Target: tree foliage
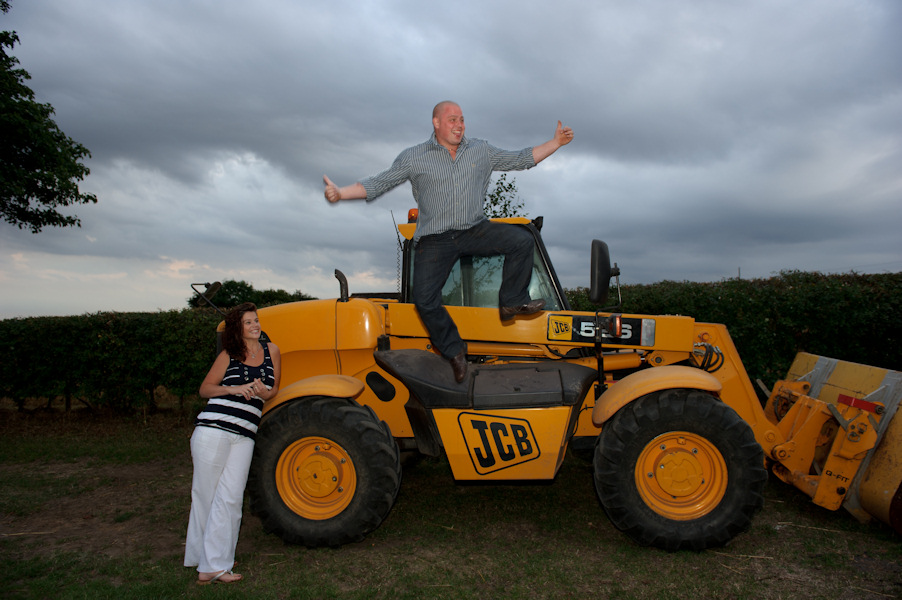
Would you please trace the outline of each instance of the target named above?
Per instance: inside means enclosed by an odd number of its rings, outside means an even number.
[[[484,204],[484,210],[487,217],[492,218],[499,218],[520,216],[524,217],[528,216],[524,210],[524,204],[517,195],[517,187],[514,179],[507,181],[507,173],[502,173],[496,181],[494,189],[487,194]]]
[[[91,155],[87,149],[64,134],[52,119],[53,106],[36,102],[34,93],[24,82],[32,77],[24,70],[17,67],[19,60],[7,53],[20,40],[15,32],[1,31],[0,36],[0,141],[0,215],[4,220],[20,229],[29,228],[36,234],[45,226],[81,226],[80,218],[60,213],[56,208],[77,204],[97,203],[96,196],[78,191],[78,183],[91,171],[79,161]],[[7,13],[10,7],[8,0],[0,0],[0,11]]]
[[[260,307],[297,301],[315,299],[299,290],[288,292],[282,289],[255,290],[249,282],[241,280],[224,280],[220,289],[212,298],[213,304],[222,309],[227,309],[238,305],[244,302],[251,302]],[[206,306],[206,303],[202,303],[199,296],[195,295],[188,299],[188,306],[193,307],[199,307]]]

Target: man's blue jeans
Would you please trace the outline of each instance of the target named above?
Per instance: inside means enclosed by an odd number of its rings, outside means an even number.
[[[413,299],[418,312],[428,331],[434,347],[449,361],[467,348],[442,301],[442,289],[456,261],[462,256],[505,256],[502,272],[502,282],[499,294],[499,306],[517,306],[530,302],[528,288],[531,277],[534,242],[529,232],[523,228],[511,224],[497,223],[486,220],[467,230],[456,230],[422,237],[416,244],[413,283]]]

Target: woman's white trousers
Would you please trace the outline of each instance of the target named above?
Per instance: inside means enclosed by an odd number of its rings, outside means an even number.
[[[197,426],[193,432],[190,445],[194,468],[192,485],[191,504],[187,534],[184,566],[189,567],[197,566],[198,572],[209,573],[232,569],[241,521],[244,492],[254,447],[254,439],[211,427]]]

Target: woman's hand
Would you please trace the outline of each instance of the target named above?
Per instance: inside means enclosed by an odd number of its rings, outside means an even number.
[[[266,387],[259,378],[256,378],[251,382],[238,387],[241,395],[248,400],[256,396],[259,396],[267,391]]]

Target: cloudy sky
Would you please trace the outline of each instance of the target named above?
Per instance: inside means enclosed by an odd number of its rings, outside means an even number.
[[[453,99],[462,105],[469,135],[514,150],[549,140],[558,119],[574,128],[576,140],[534,169],[512,174],[529,217],[545,216],[544,237],[565,287],[587,285],[591,239],[607,240],[625,283],[767,277],[785,270],[876,273],[902,272],[902,3],[895,0],[807,0],[467,1],[133,0],[13,0],[10,12],[0,16],[0,29],[17,31],[21,43],[13,50],[40,101],[54,105],[58,126],[93,153],[81,190],[96,194],[99,203],[75,208],[82,228],[48,228],[36,235],[0,222],[0,318],[184,308],[193,282],[243,278],[259,289],[280,288],[326,298],[337,296],[336,267],[348,276],[351,292],[396,290],[396,237],[392,220],[403,221],[413,203],[408,184],[375,201],[328,204],[322,196],[323,173],[342,186],[386,168],[400,151],[429,137],[431,108],[440,100]]]

